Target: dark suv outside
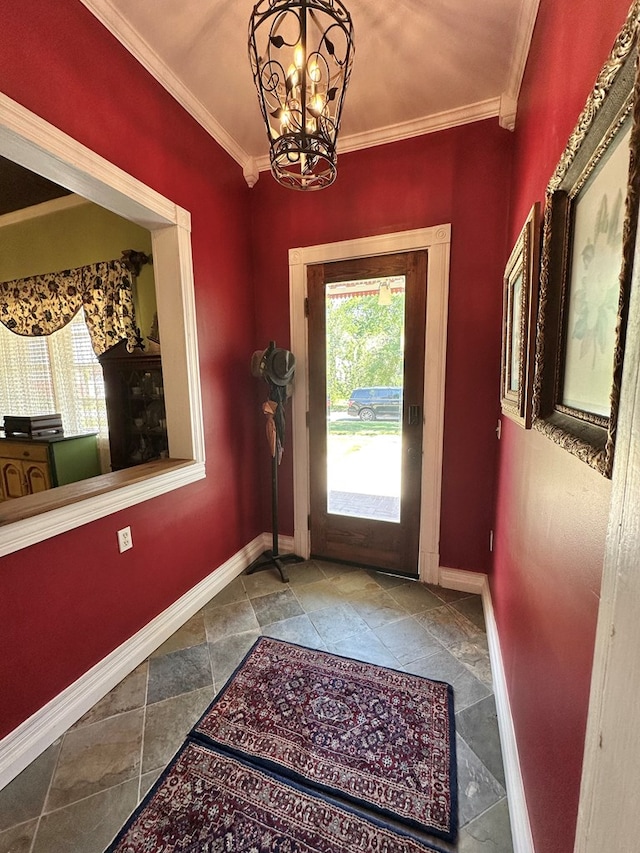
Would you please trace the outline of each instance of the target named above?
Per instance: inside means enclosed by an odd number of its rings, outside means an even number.
[[[402,389],[398,387],[389,387],[378,386],[354,389],[351,394],[348,403],[348,414],[355,417],[359,417],[361,421],[372,421],[380,417],[392,417],[396,419],[400,418],[402,399]]]

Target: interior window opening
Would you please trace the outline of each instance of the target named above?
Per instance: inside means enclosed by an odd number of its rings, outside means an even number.
[[[166,431],[166,449],[154,449],[158,458],[148,461],[143,453],[128,466],[115,470],[113,428],[109,422],[110,472],[53,487],[47,476],[69,455],[70,441],[53,441],[48,449],[29,445],[29,457],[11,460],[11,488],[27,485],[31,490],[17,499],[0,500],[0,557],[11,553],[201,480],[206,476],[204,432],[197,334],[190,217],[189,212],[0,92],[0,156],[55,190],[34,206],[42,208],[43,202],[76,208],[82,205],[84,214],[95,209],[146,234],[146,246],[128,236],[99,257],[114,260],[126,249],[143,250],[153,261],[137,280],[136,314],[143,339],[150,340],[155,309],[150,311],[140,287],[145,271],[151,276],[152,307],[156,304],[161,352],[145,348],[144,357],[154,356],[162,366],[161,382],[145,367],[139,388],[150,388],[149,398],[162,396],[164,417],[156,404],[147,421],[137,410],[146,395],[137,395],[132,384],[130,418],[138,437],[145,429]],[[12,209],[4,206],[8,198],[13,205],[13,192],[0,192],[0,262],[7,258],[15,265],[17,242],[12,239],[12,253],[5,251],[11,231],[7,226],[26,219],[20,212],[34,203],[20,203]],[[50,239],[47,249],[52,252],[76,238],[80,248],[88,246],[87,234],[67,228],[63,240]],[[64,270],[72,263],[80,265],[93,261],[92,257],[70,261],[54,258],[49,269]],[[27,275],[26,271],[4,268],[0,270],[0,281],[11,281]],[[28,255],[36,244],[27,233],[22,250]],[[105,397],[109,414],[110,391],[105,381]],[[76,446],[86,443],[87,435],[79,435]],[[42,268],[29,270],[32,275],[44,273]],[[104,226],[91,232],[105,234]],[[145,452],[150,443],[145,434]]]
[[[11,193],[2,193],[5,203],[0,212],[0,281],[24,286],[27,295],[32,281],[60,273],[60,291],[68,271],[121,257],[130,270],[136,344],[133,348],[122,339],[97,356],[82,306],[67,324],[50,334],[27,335],[11,332],[11,310],[5,307],[0,325],[0,501],[26,496],[42,488],[42,480],[32,485],[24,472],[18,489],[14,463],[5,470],[3,462],[19,453],[18,442],[40,441],[49,451],[50,462],[55,466],[54,451],[63,452],[52,444],[65,441],[64,453],[72,460],[64,471],[49,470],[47,488],[169,457],[157,307],[149,231],[75,195],[0,157],[0,188],[11,183]],[[94,436],[94,461],[80,465],[73,455],[87,456],[87,442],[72,441],[79,436]],[[27,301],[27,311],[36,313],[43,305],[34,294],[33,308]],[[36,445],[23,444],[23,452]]]

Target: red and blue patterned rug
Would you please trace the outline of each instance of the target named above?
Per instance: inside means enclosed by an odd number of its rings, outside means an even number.
[[[457,793],[452,686],[441,682],[261,636],[193,730],[190,737],[247,760],[254,765],[287,777],[309,790],[321,791],[355,808],[452,841],[457,835]]]
[[[426,845],[309,792],[269,772],[262,771],[235,757],[221,753],[205,745],[187,741],[153,788],[105,853],[424,853]]]
[[[457,790],[452,686],[417,676],[261,636],[191,732],[183,746],[105,853],[318,853],[421,853],[440,850],[433,842],[433,835],[454,841],[457,833]]]

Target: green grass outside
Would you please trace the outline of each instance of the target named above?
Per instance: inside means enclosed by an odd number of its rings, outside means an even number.
[[[399,435],[401,430],[401,426],[398,420],[373,421],[365,422],[355,419],[351,421],[341,420],[330,422],[328,426],[329,435]]]

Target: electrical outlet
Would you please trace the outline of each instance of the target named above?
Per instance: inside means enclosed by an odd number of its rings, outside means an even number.
[[[119,550],[121,553],[132,548],[133,544],[130,525],[126,527],[117,531],[118,542]]]

